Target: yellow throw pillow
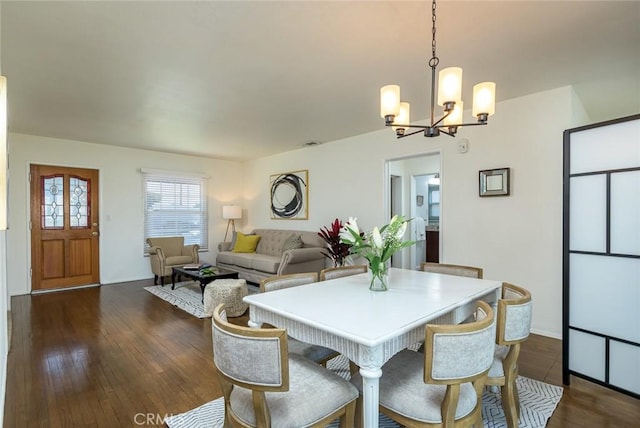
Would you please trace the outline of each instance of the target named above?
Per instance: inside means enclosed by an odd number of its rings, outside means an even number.
[[[260,235],[246,235],[238,231],[237,234],[236,241],[232,251],[238,253],[251,253],[255,252],[258,243],[261,237]]]

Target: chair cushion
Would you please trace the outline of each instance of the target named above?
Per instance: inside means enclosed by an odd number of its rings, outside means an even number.
[[[337,351],[322,346],[305,343],[289,337],[288,342],[288,349],[290,354],[296,354],[301,355],[317,363],[323,363],[338,355]]]
[[[166,266],[178,266],[192,263],[193,261],[193,257],[191,256],[172,256],[170,257],[166,257],[165,262]]]
[[[235,244],[232,251],[238,253],[254,253],[260,239],[260,235],[245,235],[238,231]]]
[[[428,423],[442,423],[441,404],[444,398],[446,390],[446,385],[438,385],[426,384],[423,379],[424,365],[424,354],[409,350],[403,350],[390,359],[382,368],[383,374],[379,382],[380,391],[379,396],[380,405],[409,418]],[[477,402],[477,395],[471,383],[462,383],[460,390],[460,395],[455,418],[459,419],[465,417],[473,411]],[[362,392],[362,379],[360,373],[355,373],[351,381]]]
[[[357,398],[358,392],[355,387],[334,373],[315,363],[297,354],[289,354],[289,392],[269,392],[265,393],[271,416],[271,426],[281,428],[296,428],[308,426],[324,418]],[[256,425],[251,391],[243,388],[234,387],[230,397],[231,408],[239,419],[251,426]]]

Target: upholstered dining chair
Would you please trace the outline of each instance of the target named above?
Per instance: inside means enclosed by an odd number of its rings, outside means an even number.
[[[152,272],[154,275],[154,284],[157,284],[158,278],[160,278],[162,287],[164,284],[164,277],[172,274],[172,268],[199,262],[199,245],[195,244],[191,245],[184,245],[184,237],[180,236],[176,237],[167,237],[147,238],[146,241],[150,247],[148,251],[149,253]]]
[[[530,292],[522,287],[507,283],[503,283],[502,290],[502,295],[498,302],[497,315],[496,343],[493,363],[488,375],[486,386],[501,386],[502,403],[506,418],[508,427],[513,428],[518,427],[518,421],[520,414],[519,396],[516,385],[516,381],[518,374],[518,360],[521,344],[529,337],[532,314],[532,304]]]
[[[297,273],[274,276],[263,279],[260,283],[260,292],[267,292],[272,291],[318,282],[318,272],[306,272],[304,273]]]
[[[276,276],[263,279],[260,283],[260,292],[268,292],[298,286],[318,282],[318,272],[310,272],[308,273],[299,273]],[[340,354],[336,351],[322,346],[309,344],[297,340],[289,337],[289,352],[299,354],[320,364],[326,366],[326,362]]]
[[[324,427],[333,420],[340,418],[340,427],[353,427],[357,389],[347,381],[336,374],[299,355],[288,353],[288,341],[285,329],[269,328],[257,329],[230,324],[227,320],[224,305],[220,304],[214,311],[212,327],[213,349],[213,358],[223,392],[225,405],[225,427],[235,426],[268,428],[293,427]]]
[[[353,265],[351,266],[342,266],[338,267],[326,268],[320,271],[320,281],[328,280],[362,273],[366,273],[368,270],[368,265]]]
[[[476,321],[470,323],[453,325],[427,325],[425,331],[426,350],[424,354],[405,349],[394,356],[382,367],[383,374],[379,381],[379,403],[380,411],[403,426],[414,427],[482,427],[482,394],[487,375],[493,359],[496,326],[494,312],[487,303],[480,301],[476,304]],[[356,373],[351,380],[362,393],[362,377]],[[356,421],[360,422],[358,416],[363,402],[360,395],[356,409]]]
[[[426,262],[422,262],[420,265],[420,270],[428,272],[459,276],[481,279],[483,278],[483,269],[478,267],[450,264],[446,264]]]

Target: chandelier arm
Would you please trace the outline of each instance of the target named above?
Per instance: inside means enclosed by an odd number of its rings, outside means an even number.
[[[398,139],[414,135],[420,133],[425,132],[421,129],[413,132],[407,133],[406,133],[402,135],[397,135],[397,137]],[[428,129],[428,127],[422,127],[420,128],[427,129]],[[417,126],[412,126],[410,127],[414,128]]]
[[[434,126],[438,128],[451,127],[455,127],[470,126],[487,125],[487,122],[473,122],[469,123],[452,124],[448,125],[440,125]]]
[[[427,129],[431,127],[431,126],[420,125],[408,124],[398,124],[394,122],[395,123],[388,124],[384,126],[391,126],[401,128],[414,128]]]
[[[432,125],[430,126],[435,127],[450,126],[452,125],[437,125],[450,115],[453,111],[454,110],[448,110],[450,111],[446,111],[445,113],[437,122],[433,123],[433,118],[432,121]]]

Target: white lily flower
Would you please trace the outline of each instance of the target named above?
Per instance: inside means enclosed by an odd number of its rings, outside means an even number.
[[[373,231],[372,232],[372,237],[373,243],[376,248],[382,248],[383,243],[381,235],[379,230],[378,227],[374,227]]]
[[[360,232],[357,223],[357,218],[353,217],[349,217],[349,220],[348,220],[346,225],[358,235],[360,234]]]
[[[359,232],[357,224],[357,219],[353,217],[349,217],[349,219],[346,223],[342,228],[339,234],[341,240],[352,244],[356,242],[356,236],[359,236]]]
[[[407,222],[403,222],[397,233],[396,238],[397,240],[401,240],[403,237],[406,231],[407,226]]]
[[[344,226],[341,230],[339,234],[340,240],[344,242],[352,243],[352,245],[355,241],[355,238],[352,233],[348,228],[348,226]]]

